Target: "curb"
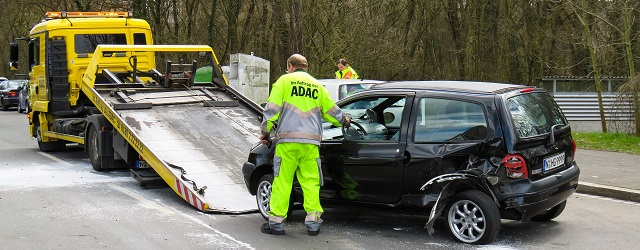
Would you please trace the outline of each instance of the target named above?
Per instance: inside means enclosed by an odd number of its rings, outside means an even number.
[[[577,190],[578,193],[581,193],[595,195],[617,199],[636,202],[640,202],[640,191],[626,188],[615,187],[592,183],[584,182],[579,182]]]

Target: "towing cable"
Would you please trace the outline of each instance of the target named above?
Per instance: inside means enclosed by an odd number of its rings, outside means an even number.
[[[204,196],[205,191],[207,188],[207,186],[204,186],[200,188],[199,189],[195,181],[189,179],[185,177],[186,171],[181,167],[171,163],[167,162],[167,164],[171,167],[175,169],[178,169],[181,173],[181,179],[184,181],[192,184],[194,191],[195,191],[199,194]]]

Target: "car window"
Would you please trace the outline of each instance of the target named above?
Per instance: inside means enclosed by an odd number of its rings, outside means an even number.
[[[347,132],[352,132],[350,138],[348,134],[346,140],[359,140],[388,141],[390,140],[399,141],[399,133],[401,126],[403,112],[405,108],[406,96],[380,96],[376,97],[369,97],[360,99],[344,104],[340,107],[344,115],[351,117],[353,122],[357,124],[352,126]],[[323,140],[345,140],[342,128],[336,128],[326,123],[323,130]],[[363,130],[367,133],[358,133],[358,130]]]
[[[7,86],[5,87],[8,89],[16,89],[20,86],[22,85],[23,81],[10,80],[6,82]]]
[[[414,142],[440,142],[481,140],[487,138],[487,124],[484,110],[480,104],[457,100],[430,98],[422,98],[419,103],[417,118],[415,124]]]
[[[374,85],[375,84],[368,83],[370,84],[362,84],[355,83],[351,84],[344,84],[339,86],[339,100],[343,99],[348,96],[352,95],[356,93],[364,90],[368,90],[370,87]]]
[[[548,93],[542,92],[533,92],[519,95],[509,98],[507,103],[510,114],[514,124],[516,134],[521,138],[536,136],[549,133],[552,126],[557,124],[568,125],[568,122],[553,99]]]

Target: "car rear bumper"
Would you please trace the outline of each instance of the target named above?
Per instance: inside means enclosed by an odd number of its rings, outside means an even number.
[[[503,190],[510,190],[509,194],[498,198],[503,211],[503,218],[510,219],[518,219],[526,221],[532,217],[550,209],[568,199],[577,189],[580,171],[575,161],[572,166],[560,172],[535,181],[521,182],[515,182],[500,188]]]
[[[8,97],[6,98],[4,98],[3,101],[4,102],[3,105],[6,105],[17,106],[18,104],[19,99],[18,98]]]

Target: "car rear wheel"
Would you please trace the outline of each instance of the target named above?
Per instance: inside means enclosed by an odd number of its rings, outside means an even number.
[[[258,208],[262,216],[267,221],[269,217],[270,207],[270,203],[272,192],[272,188],[274,177],[272,174],[268,174],[261,177],[258,182],[256,194],[256,200]],[[287,218],[291,215],[293,211],[293,196],[291,196],[289,200],[289,205],[287,213]]]
[[[496,205],[491,198],[484,193],[476,190],[468,190],[456,195],[452,200],[451,204],[448,208],[447,219],[447,223],[451,233],[458,241],[471,244],[487,244],[493,241],[498,235],[501,225],[501,221],[500,214]]]
[[[8,104],[7,106],[4,102],[4,99],[0,99],[0,103],[2,111],[7,111],[8,109]]]
[[[532,221],[549,221],[555,218],[560,215],[563,211],[566,205],[567,201],[566,200],[561,203],[546,211],[531,218]]]

